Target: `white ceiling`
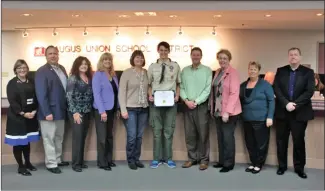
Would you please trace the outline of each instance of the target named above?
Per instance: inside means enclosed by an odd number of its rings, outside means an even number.
[[[51,10],[55,9],[60,10],[106,10],[113,11],[117,10],[130,11],[163,11],[167,10],[171,11],[197,10],[202,11],[223,10],[227,11],[228,10],[297,10],[320,9],[324,9],[324,2],[322,1],[258,1],[209,1],[198,0],[196,1],[185,1],[169,0],[165,1],[159,0],[130,1],[122,0],[117,1],[2,1],[2,9],[36,9]]]
[[[228,1],[182,1],[130,1],[90,2],[84,1],[64,2],[60,1],[56,2],[44,2],[36,1],[24,2],[4,1],[2,4],[2,30],[12,30],[24,28],[40,28],[38,27],[56,28],[73,26],[77,27],[89,26],[156,26],[217,26],[218,28],[241,29],[283,29],[324,30],[324,16],[316,16],[317,13],[324,13],[324,2],[316,1],[255,1],[242,2]],[[158,16],[136,16],[134,12],[155,12]],[[34,15],[30,17],[20,16],[26,13]],[[71,16],[75,14],[83,15],[77,18]],[[128,15],[128,18],[121,18],[120,15]],[[169,15],[177,15],[177,18],[170,18]],[[272,17],[264,17],[269,13]],[[214,17],[214,15],[221,15],[221,17]]]
[[[87,11],[47,10],[42,10],[2,9],[2,30],[12,30],[20,28],[51,27],[56,28],[74,26],[134,26],[215,26],[219,28],[238,29],[242,28],[247,29],[292,29],[315,30],[324,30],[324,16],[317,16],[316,14],[324,10],[293,10],[253,11],[156,11],[156,16],[136,16],[134,11]],[[21,15],[27,13],[34,15],[27,17]],[[82,15],[77,18],[73,17],[74,14]],[[170,15],[177,15],[177,18],[170,18]],[[120,15],[127,15],[127,18],[121,18]],[[266,14],[270,14],[272,17],[265,17]],[[216,17],[216,15],[221,15],[221,17]]]

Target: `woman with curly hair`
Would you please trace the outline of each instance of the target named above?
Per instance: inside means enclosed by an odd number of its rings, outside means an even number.
[[[70,74],[67,85],[67,97],[68,107],[69,119],[71,123],[72,131],[72,169],[77,172],[82,172],[82,169],[88,167],[84,163],[84,149],[85,141],[90,123],[90,114],[92,110],[93,99],[92,82],[91,84],[92,74],[92,69],[90,61],[86,57],[80,56],[75,59]]]

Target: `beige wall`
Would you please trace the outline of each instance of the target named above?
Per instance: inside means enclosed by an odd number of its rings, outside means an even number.
[[[156,49],[157,43],[162,40],[168,41],[170,44],[183,46],[189,45],[200,46],[203,50],[203,58],[202,62],[215,70],[219,67],[215,57],[216,52],[221,48],[227,48],[232,52],[233,56],[232,65],[240,71],[240,77],[242,81],[247,78],[247,63],[252,60],[258,60],[262,65],[262,74],[266,71],[271,71],[275,72],[277,67],[287,64],[287,49],[294,46],[301,48],[303,55],[303,64],[310,64],[312,69],[317,69],[317,41],[324,41],[324,31],[292,31],[270,30],[217,30],[218,36],[211,36],[212,28],[183,28],[184,35],[180,36],[177,35],[178,28],[153,28],[149,30],[153,33],[149,36],[144,35],[145,28],[119,28],[121,34],[117,37],[114,34],[115,28],[90,28],[88,37],[82,36],[83,29],[66,29],[56,30],[61,34],[53,38],[51,29],[39,31],[35,30],[29,31],[29,38],[22,38],[21,32],[12,32],[6,31],[2,32],[2,97],[6,97],[6,86],[8,82],[14,75],[12,70],[14,63],[17,59],[22,58],[26,60],[30,66],[30,70],[36,70],[45,63],[45,57],[34,57],[34,46],[46,46],[50,44],[59,45],[97,45],[95,44],[111,45],[111,51],[114,55],[114,61],[116,70],[122,70],[129,67],[129,58],[132,52],[116,52],[116,45],[146,45],[150,52],[145,52],[146,59],[148,68],[150,63],[155,61],[158,56]],[[84,51],[80,53],[60,53],[60,63],[64,65],[69,72],[73,61],[78,55],[83,55],[88,57],[96,68],[97,61],[101,53],[85,53]],[[184,51],[172,51],[170,57],[179,63],[182,68],[191,63],[187,47]]]
[[[307,168],[313,168],[324,169],[324,119],[317,116],[315,120],[309,122],[306,132]],[[183,161],[187,160],[187,154],[184,135],[183,114],[178,113],[177,117],[176,126],[173,143],[174,159]],[[126,160],[125,146],[126,144],[126,134],[125,129],[121,121],[117,120],[115,125],[114,134],[114,155],[115,160]],[[235,136],[236,140],[236,163],[244,163],[248,162],[248,157],[246,148],[243,139],[242,128],[238,125]],[[97,155],[96,146],[96,136],[95,127],[92,125],[87,138],[85,149],[86,150],[85,157],[86,160],[96,160]],[[152,130],[148,127],[146,127],[143,140],[141,160],[152,160],[152,149],[153,141]],[[32,143],[31,150],[32,151],[31,158],[32,162],[37,163],[39,162],[44,163],[44,152],[42,142]],[[275,137],[275,129],[272,127],[268,157],[266,163],[268,164],[277,165]],[[217,148],[216,129],[214,124],[211,120],[210,131],[210,140],[211,150],[210,148],[211,155],[210,160],[215,161],[218,155]],[[15,164],[15,160],[12,153],[12,147],[2,144],[2,164]],[[65,137],[64,146],[65,160],[71,160],[71,129],[67,126]],[[289,147],[288,162],[289,166],[292,166],[292,141],[290,137]],[[6,123],[6,115],[1,115],[2,127],[2,140],[4,139]]]

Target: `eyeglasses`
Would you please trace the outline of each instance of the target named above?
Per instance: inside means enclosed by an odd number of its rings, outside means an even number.
[[[17,70],[28,70],[28,68],[26,67],[18,67]]]
[[[219,57],[216,59],[221,60],[226,60],[224,61],[230,60],[226,57]]]

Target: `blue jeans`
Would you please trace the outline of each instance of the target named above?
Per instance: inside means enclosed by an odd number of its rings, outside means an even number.
[[[138,162],[141,154],[142,137],[143,137],[144,130],[147,125],[148,119],[148,108],[127,108],[128,115],[128,119],[124,120],[123,121],[126,128],[127,136],[126,151],[127,159],[128,163],[133,163]]]

